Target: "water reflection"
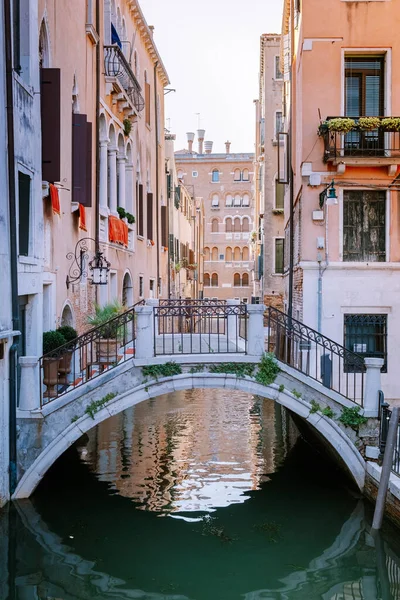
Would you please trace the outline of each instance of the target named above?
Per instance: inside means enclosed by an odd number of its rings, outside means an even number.
[[[363,502],[348,492],[331,465],[300,437],[289,416],[270,401],[253,399],[234,392],[226,394],[211,390],[173,394],[141,405],[102,424],[66,453],[49,473],[31,501],[17,502],[12,510],[0,514],[0,598],[15,600],[129,599],[156,600],[351,600],[394,600],[400,598],[399,548],[397,538],[375,539],[369,535],[369,515]]]

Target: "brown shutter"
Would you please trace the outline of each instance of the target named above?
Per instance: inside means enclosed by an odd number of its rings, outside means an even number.
[[[146,125],[150,125],[151,120],[150,99],[150,84],[146,82],[145,85],[145,115]]]
[[[161,245],[165,247],[169,246],[168,245],[168,221],[167,217],[168,215],[167,210],[167,206],[161,206]]]
[[[152,240],[153,240],[153,194],[148,192],[147,197],[147,239]]]
[[[87,207],[92,207],[92,123],[87,122],[86,129],[86,192],[82,204]]]
[[[73,113],[72,116],[72,202],[78,202],[84,205],[86,193],[86,168],[87,154],[86,150],[87,140],[87,116],[83,114],[77,114]]]
[[[42,144],[42,179],[53,183],[61,179],[60,163],[61,141],[61,100],[60,77],[60,69],[41,69],[41,122]]]
[[[138,235],[143,237],[144,235],[143,213],[144,212],[143,201],[143,185],[139,184],[138,205]]]

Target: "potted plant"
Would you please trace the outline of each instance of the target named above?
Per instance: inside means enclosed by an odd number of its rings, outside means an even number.
[[[88,317],[87,323],[98,329],[98,339],[96,339],[97,357],[97,362],[105,364],[110,364],[117,361],[118,349],[118,341],[120,337],[121,329],[120,323],[115,317],[123,313],[124,308],[121,303],[117,301],[103,306],[95,304],[95,314]]]
[[[324,121],[322,122],[321,122],[318,128],[317,134],[319,135],[317,136],[323,137],[329,130],[328,121]]]
[[[132,129],[132,122],[128,119],[127,118],[123,120],[123,128],[124,134],[127,138],[130,134]]]
[[[329,131],[332,131],[345,134],[354,129],[356,125],[354,119],[345,117],[337,117],[339,118],[334,118],[328,121],[328,127]]]
[[[379,128],[381,124],[381,121],[379,117],[360,117],[358,121],[358,126],[360,130],[366,131],[370,131],[375,130]]]
[[[128,224],[134,224],[135,222],[135,216],[130,213],[125,211],[125,216],[128,222]]]
[[[64,325],[56,330],[63,335],[67,344],[62,349],[62,353],[59,360],[59,373],[60,375],[59,382],[66,384],[67,382],[67,376],[71,371],[71,364],[73,353],[75,349],[77,334],[76,330],[72,327],[68,325]]]
[[[119,216],[121,220],[125,218],[126,218],[127,215],[125,209],[122,207],[117,207],[117,211]]]
[[[381,120],[381,125],[384,130],[388,132],[396,132],[400,131],[400,118],[398,117],[386,117]]]
[[[49,398],[56,397],[57,393],[54,387],[59,383],[60,383],[58,374],[60,354],[59,348],[67,342],[61,332],[53,330],[43,333],[43,382],[47,388],[43,395],[45,397]]]

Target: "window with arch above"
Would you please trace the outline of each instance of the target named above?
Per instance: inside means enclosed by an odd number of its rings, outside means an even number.
[[[241,205],[241,198],[240,194],[235,194],[234,201],[234,206],[236,207],[240,207]]]
[[[249,277],[248,273],[243,273],[242,278],[242,286],[246,287],[247,286],[249,285]]]
[[[241,172],[239,168],[238,168],[234,170],[234,181],[236,182],[241,181]]]
[[[247,168],[243,170],[242,175],[242,180],[245,181],[249,181],[249,171]]]
[[[217,273],[213,273],[211,279],[211,286],[214,287],[218,287],[218,275]]]
[[[249,232],[250,230],[250,223],[248,218],[244,218],[242,224],[242,232]]]
[[[228,262],[232,262],[232,249],[231,247],[227,247],[225,257],[226,255],[226,261]]]
[[[212,182],[219,182],[220,180],[220,174],[218,169],[214,169],[212,172]]]
[[[233,283],[234,287],[240,287],[241,285],[241,278],[239,273],[235,273],[233,279]]]
[[[205,261],[209,261],[210,259],[210,249],[209,247],[205,247],[204,250],[204,259]]]
[[[214,261],[218,261],[218,249],[217,247],[213,247],[212,249],[211,256],[211,260]]]
[[[225,227],[225,231],[228,232],[232,232],[232,220],[231,218],[227,218],[226,220]]]
[[[243,249],[242,254],[242,260],[244,261],[248,261],[249,259],[249,249],[246,245]]]
[[[245,207],[249,207],[250,203],[250,198],[248,194],[244,194],[243,197],[242,202],[242,206]]]
[[[235,218],[234,221],[234,232],[241,232],[241,225],[240,218]]]
[[[204,273],[204,285],[205,287],[209,287],[210,285],[210,274],[208,273]]]
[[[239,247],[235,247],[234,250],[234,261],[241,261],[241,249]]]
[[[212,199],[211,206],[214,208],[218,208],[219,206],[219,197],[217,193],[213,194]]]
[[[219,229],[218,219],[213,219],[211,225],[211,232],[213,233],[217,233]]]
[[[226,207],[232,207],[233,203],[233,198],[231,194],[228,194],[226,197],[225,203]]]

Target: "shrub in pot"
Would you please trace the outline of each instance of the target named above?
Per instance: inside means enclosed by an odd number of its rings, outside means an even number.
[[[43,351],[44,355],[43,362],[43,382],[47,388],[43,396],[46,397],[54,397],[58,395],[54,387],[59,383],[60,383],[58,374],[59,362],[61,352],[60,348],[66,343],[65,337],[60,332],[52,330],[53,331],[44,332],[43,337]]]
[[[121,336],[121,327],[119,322],[115,318],[124,312],[124,308],[122,304],[117,301],[103,306],[95,304],[95,314],[88,317],[88,323],[97,329],[98,338],[96,339],[97,353],[97,362],[110,364],[117,361],[118,346],[118,341]]]
[[[64,337],[67,344],[62,350],[62,354],[59,360],[59,372],[60,376],[59,381],[61,383],[67,383],[67,376],[71,371],[71,363],[73,354],[75,347],[75,341],[77,337],[77,333],[75,329],[68,325],[60,327],[57,331],[61,333]]]

